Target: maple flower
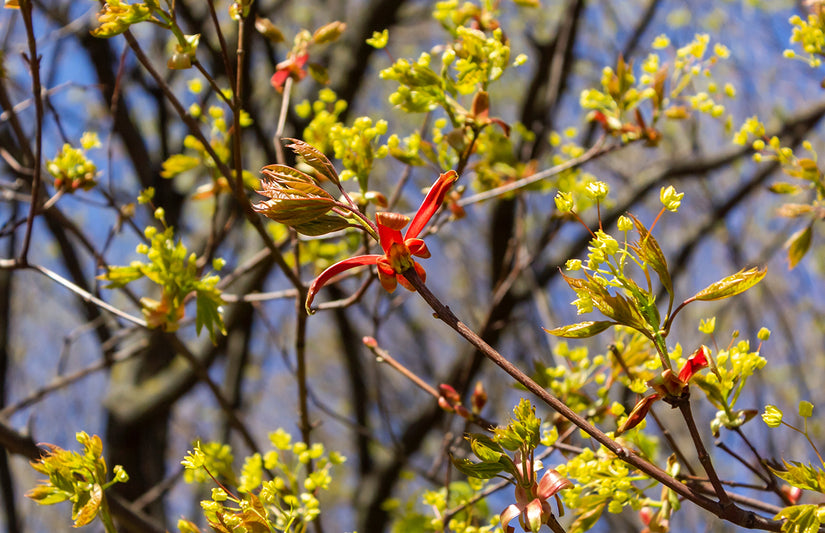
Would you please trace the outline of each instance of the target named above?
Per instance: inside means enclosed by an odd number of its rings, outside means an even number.
[[[297,55],[291,55],[285,60],[277,64],[276,71],[271,78],[271,85],[280,92],[283,91],[283,87],[287,79],[291,76],[297,81],[301,80],[308,74],[304,68],[308,60],[309,54],[305,53]]]
[[[542,524],[549,523],[553,516],[552,509],[547,500],[555,496],[558,502],[558,492],[573,485],[569,479],[565,478],[554,469],[549,469],[537,484],[534,480],[529,489],[518,484],[515,491],[516,503],[508,506],[500,515],[500,522],[506,533],[513,533],[515,528],[508,525],[510,521],[518,516],[521,525],[524,531],[538,532]],[[559,513],[561,516],[561,505],[559,501]]]
[[[380,282],[383,288],[392,294],[398,283],[410,291],[415,291],[414,287],[401,274],[412,267],[424,281],[427,273],[412,257],[430,258],[430,253],[425,243],[418,236],[441,205],[447,192],[458,178],[458,174],[452,170],[440,175],[412,219],[401,214],[389,212],[378,212],[375,217],[378,231],[379,242],[384,253],[380,255],[374,254],[357,256],[345,259],[327,268],[315,279],[309,288],[306,303],[306,310],[311,313],[311,304],[317,292],[337,274],[356,267],[367,265],[376,265]],[[401,230],[409,223],[409,227],[402,237]]]

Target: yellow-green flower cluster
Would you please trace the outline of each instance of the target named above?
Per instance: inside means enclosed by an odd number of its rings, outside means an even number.
[[[198,443],[182,462],[187,480],[208,481],[212,479],[223,478],[228,481],[228,485],[237,487],[237,495],[228,492],[221,487],[213,488],[210,499],[202,501],[201,505],[208,520],[217,523],[220,514],[220,522],[235,528],[240,528],[265,524],[271,529],[281,531],[297,526],[304,527],[320,515],[320,505],[316,496],[318,491],[328,489],[332,480],[331,468],[344,462],[345,458],[336,452],[326,453],[324,446],[318,443],[309,446],[303,442],[292,442],[291,436],[281,428],[269,435],[272,448],[264,454],[256,453],[246,458],[239,475],[232,470],[232,455],[230,446],[211,443],[202,446]],[[264,469],[274,473],[274,479],[264,481]],[[305,466],[313,462],[313,470],[307,474]]]
[[[46,166],[47,171],[54,177],[54,185],[56,189],[71,193],[79,189],[90,190],[97,184],[98,171],[96,165],[86,155],[87,150],[101,146],[95,133],[85,132],[80,140],[81,148],[76,148],[67,143],[63,145],[55,158],[47,161]]]
[[[819,67],[822,62],[822,58],[825,54],[824,50],[825,44],[825,21],[822,17],[812,13],[805,20],[796,14],[789,19],[789,23],[793,26],[792,33],[790,40],[791,43],[798,43],[805,55],[801,55],[791,49],[785,50],[784,55],[789,58],[797,58],[806,62],[812,67]]]

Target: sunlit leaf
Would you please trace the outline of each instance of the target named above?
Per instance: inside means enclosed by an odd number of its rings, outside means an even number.
[[[482,479],[489,479],[494,477],[504,470],[504,465],[500,463],[474,463],[468,459],[451,457],[452,464],[458,471],[467,476]]]
[[[813,230],[812,223],[796,232],[787,240],[786,245],[788,249],[788,258],[789,268],[792,269],[798,264],[808,251],[811,245]]]
[[[165,178],[172,178],[184,172],[192,169],[196,167],[200,164],[200,159],[182,154],[174,154],[162,163],[162,167],[161,176]]]
[[[769,186],[768,189],[771,193],[784,195],[787,194],[796,194],[802,191],[802,188],[798,185],[786,182],[776,182]]]
[[[309,144],[301,140],[288,138],[289,144],[286,146],[291,149],[297,154],[301,156],[306,164],[313,168],[336,185],[340,184],[339,177],[332,164],[326,156],[316,148]]]
[[[551,329],[544,328],[547,333],[560,337],[573,338],[587,338],[595,335],[616,324],[614,322],[608,321],[585,321],[578,323]]]
[[[657,241],[639,219],[632,215],[629,215],[633,221],[639,234],[639,240],[638,245],[632,246],[640,258],[652,268],[659,278],[662,285],[669,294],[673,294],[673,287],[666,259]]]
[[[742,293],[755,285],[764,278],[767,272],[767,267],[760,269],[755,267],[747,270],[742,270],[734,274],[712,284],[696,294],[693,298],[696,300],[708,301],[722,299]]]
[[[73,515],[74,522],[73,527],[80,527],[91,523],[95,518],[102,502],[103,494],[102,488],[99,484],[95,483],[88,492],[88,498],[82,506],[78,509],[77,513]]]

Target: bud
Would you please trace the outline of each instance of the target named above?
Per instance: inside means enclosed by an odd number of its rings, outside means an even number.
[[[272,43],[279,43],[285,40],[283,33],[267,18],[263,17],[256,17],[255,25],[256,30]]]
[[[449,402],[453,404],[457,404],[461,403],[461,398],[457,391],[451,386],[447,384],[439,384],[439,390],[442,397],[446,398]]]
[[[618,218],[617,225],[619,231],[626,232],[633,228],[633,224],[629,217],[623,215]]]
[[[369,348],[372,349],[376,348],[378,346],[377,343],[376,339],[370,336],[365,336],[362,340],[363,344]]]
[[[764,421],[768,427],[773,428],[779,427],[782,424],[783,412],[776,407],[772,405],[767,405],[765,408],[765,412],[761,415]]]
[[[655,393],[644,397],[640,400],[637,403],[623,424],[616,430],[615,435],[617,436],[635,427],[644,420],[652,405],[660,398],[659,394]]]
[[[486,391],[481,381],[477,381],[471,399],[472,406],[475,413],[480,413],[484,406],[486,405],[488,398]]]
[[[572,193],[566,193],[559,191],[554,199],[556,206],[557,210],[564,213],[570,212],[573,210],[574,204]]]
[[[323,26],[317,29],[313,35],[313,41],[317,44],[322,44],[332,42],[338,39],[346,28],[346,24],[339,21],[334,21]]]
[[[601,181],[593,181],[586,186],[585,191],[593,200],[600,201],[607,197],[609,190],[609,186],[605,183]]]

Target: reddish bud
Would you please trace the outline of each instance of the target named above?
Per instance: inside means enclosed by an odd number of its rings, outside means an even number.
[[[455,405],[455,411],[458,415],[467,420],[468,420],[472,419],[473,415],[472,414],[467,408],[460,404]]]
[[[454,412],[453,408],[443,396],[438,397],[438,403],[439,407],[448,412]]]
[[[654,393],[644,397],[636,404],[625,422],[617,429],[615,434],[617,436],[637,426],[645,418],[653,403],[660,398],[659,394]]]
[[[708,360],[706,356],[706,351],[707,349],[703,344],[690,356],[679,372],[679,380],[687,384],[694,374],[700,370],[708,366]]]
[[[458,393],[453,387],[447,384],[439,384],[439,390],[442,396],[447,399],[450,403],[455,404],[462,402],[460,396]]]
[[[366,337],[363,337],[362,341],[364,345],[371,349],[377,348],[378,344],[375,338],[368,336],[364,336]]]
[[[791,505],[795,505],[798,503],[802,493],[802,489],[798,487],[787,485],[783,485],[780,490],[787,499]]]
[[[472,406],[475,413],[479,413],[487,403],[488,397],[485,389],[481,381],[477,381],[471,399]]]

